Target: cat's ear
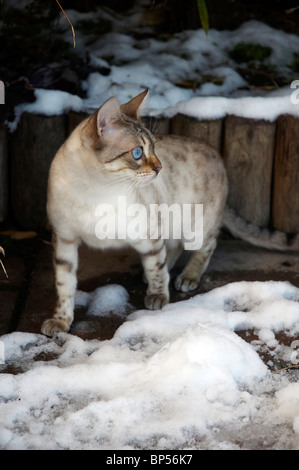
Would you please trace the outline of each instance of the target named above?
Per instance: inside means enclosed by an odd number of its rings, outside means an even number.
[[[97,132],[100,137],[104,134],[113,132],[115,128],[115,123],[121,116],[119,103],[116,97],[112,97],[106,101],[99,109],[97,113]]]
[[[146,101],[146,97],[147,98],[149,94],[149,90],[148,89],[143,92],[128,102],[120,106],[121,111],[127,116],[135,119],[139,119],[139,116],[141,111],[145,105]]]

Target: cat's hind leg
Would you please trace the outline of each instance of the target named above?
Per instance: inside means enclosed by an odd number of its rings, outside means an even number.
[[[41,329],[42,333],[48,336],[52,336],[56,333],[69,331],[68,330],[73,320],[74,302],[77,280],[76,273],[78,261],[78,244],[76,240],[59,237],[53,234],[54,264],[56,283],[56,287],[58,298],[55,311],[53,317],[44,321]]]
[[[210,240],[208,244],[204,246],[198,251],[193,252],[189,261],[186,266],[183,270],[181,274],[179,274],[175,280],[175,287],[178,291],[187,292],[191,291],[197,288],[200,282],[200,280],[206,269],[210,261],[212,255],[216,247],[216,239],[212,239],[214,240]]]

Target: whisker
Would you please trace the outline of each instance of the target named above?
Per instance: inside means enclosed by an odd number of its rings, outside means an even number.
[[[132,177],[131,177],[127,175],[120,176],[118,175],[117,177],[113,175],[112,174],[106,184],[102,185],[103,190],[104,189],[108,187],[111,188],[116,191],[116,190],[120,189],[129,183]]]
[[[157,197],[159,201],[165,202],[169,201],[169,193],[168,188],[164,185],[160,179],[158,179],[157,182],[156,186],[155,184],[156,193],[156,197]]]
[[[158,120],[156,119],[154,119],[153,129],[152,132],[153,134],[158,133],[158,132],[160,125],[159,123],[158,125]]]
[[[133,178],[135,179],[132,179],[132,183],[129,189],[130,190],[132,190],[133,199],[135,200],[139,200],[139,182],[137,178]]]

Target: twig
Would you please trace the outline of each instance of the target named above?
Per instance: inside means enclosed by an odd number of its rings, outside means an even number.
[[[73,39],[74,49],[76,45],[75,38],[75,33],[74,28],[71,22],[63,9],[58,0],[56,0],[56,2],[60,8],[70,25],[71,27],[72,32],[73,36]]]
[[[7,278],[8,278],[8,275],[5,268],[3,263],[1,259],[0,260],[0,264]],[[5,257],[5,252],[3,248],[0,246],[0,253],[4,255]]]
[[[285,11],[287,14],[291,14],[297,10],[298,8],[299,10],[299,6],[296,6],[296,7],[285,10]]]
[[[299,368],[299,364],[295,365],[292,365],[276,370],[273,371],[273,373],[277,373],[291,368]]]

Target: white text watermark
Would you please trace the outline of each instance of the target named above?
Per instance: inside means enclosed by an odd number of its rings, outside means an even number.
[[[295,89],[291,94],[291,100],[292,104],[298,104],[299,102],[299,80],[295,80],[291,83],[290,87]]]
[[[169,205],[165,204],[150,204],[147,206],[138,203],[128,204],[125,196],[118,196],[117,205],[108,204],[99,204],[96,209],[95,215],[98,220],[96,224],[95,233],[98,239],[142,240],[151,239],[181,239],[184,243],[184,250],[198,250],[202,247],[203,239],[203,204],[173,204]]]

